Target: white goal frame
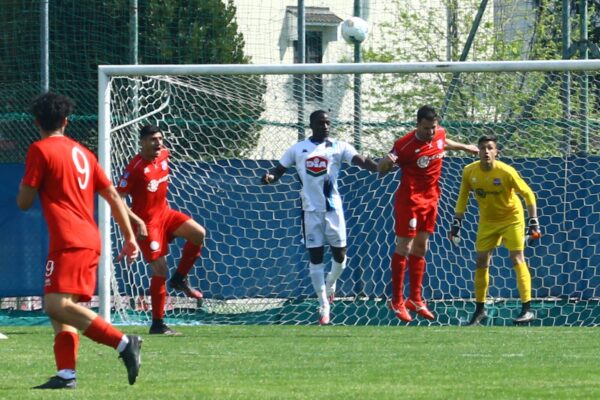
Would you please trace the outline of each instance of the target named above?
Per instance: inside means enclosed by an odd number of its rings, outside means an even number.
[[[375,73],[452,73],[475,72],[513,72],[547,71],[564,72],[600,70],[600,60],[554,60],[552,61],[508,61],[486,62],[426,62],[404,63],[362,63],[267,65],[102,65],[98,67],[98,152],[99,162],[110,178],[111,174],[110,156],[111,152],[110,136],[114,128],[111,124],[111,95],[110,80],[112,76],[173,75],[245,75],[268,74],[352,74]],[[98,219],[103,244],[98,275],[99,314],[110,322],[111,276],[112,272],[111,263],[112,246],[111,239],[111,218],[110,209],[105,201],[99,202]]]

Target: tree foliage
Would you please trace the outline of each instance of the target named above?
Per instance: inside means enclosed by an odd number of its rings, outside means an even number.
[[[415,111],[421,104],[430,103],[443,111],[444,122],[453,137],[473,142],[480,134],[494,131],[508,143],[506,154],[548,156],[564,152],[565,142],[582,135],[584,121],[590,115],[578,115],[576,111],[566,117],[563,105],[566,95],[561,90],[564,74],[540,73],[477,73],[454,75],[445,73],[391,76],[387,75],[376,77],[380,89],[369,106],[374,111],[387,114],[391,122],[413,120]],[[365,61],[372,62],[409,61],[458,61],[469,31],[472,27],[479,0],[460,1],[450,0],[443,1],[445,7],[434,9],[410,9],[402,0],[392,0],[401,18],[382,26],[382,36],[386,38],[384,45],[370,48],[365,51]],[[498,25],[498,19],[484,17],[478,29],[467,59],[475,61],[521,60],[526,58],[544,60],[560,59],[562,46],[562,1],[539,0],[532,11],[515,19],[505,21],[506,25]],[[574,73],[570,91],[571,108],[577,111],[581,106],[582,81]],[[428,30],[423,29],[423,20],[446,21],[448,15],[453,15],[448,38],[445,23]],[[511,24],[521,23],[531,28],[507,36]],[[570,19],[575,26],[578,22],[578,9],[574,8]],[[456,84],[452,96],[448,95],[453,78]],[[589,13],[598,17],[598,9],[594,5]],[[588,103],[593,106],[597,101],[596,96],[591,96]],[[600,34],[600,29],[594,28],[591,35]],[[578,40],[578,30],[573,36]]]
[[[94,149],[97,141],[97,65],[132,64],[130,32],[130,0],[102,0],[94,1],[62,0],[49,2],[49,29],[50,89],[67,94],[75,100],[76,107],[69,131],[76,138]],[[244,39],[238,28],[233,0],[180,0],[176,1],[138,0],[138,63],[143,64],[205,64],[248,63],[252,61],[244,53]],[[3,0],[1,18],[3,33],[0,37],[0,95],[4,99],[14,99],[19,92],[19,101],[0,102],[0,111],[23,113],[32,97],[40,91],[40,6],[38,0]],[[247,123],[228,128],[225,122],[220,133],[226,141],[229,135],[241,152],[256,142],[260,128],[256,123],[263,110],[261,101],[266,89],[262,80],[251,79],[247,86],[256,102],[254,110],[243,109],[241,104],[225,109],[216,101],[205,117],[227,121],[244,114]],[[199,153],[216,152],[208,143],[204,143]],[[28,124],[17,130],[32,129]],[[23,135],[16,134],[15,140],[22,140]],[[202,132],[190,132],[189,135],[202,135]]]

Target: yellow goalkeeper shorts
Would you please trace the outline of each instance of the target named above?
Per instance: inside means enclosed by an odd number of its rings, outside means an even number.
[[[520,222],[500,223],[492,223],[480,222],[479,225],[476,240],[476,252],[485,252],[490,250],[503,244],[509,251],[516,251],[524,249],[524,232],[525,228],[524,221],[518,221]]]

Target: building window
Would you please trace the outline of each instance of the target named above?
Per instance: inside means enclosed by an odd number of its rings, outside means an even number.
[[[323,35],[321,31],[306,31],[305,48],[305,63],[322,63],[323,57]],[[305,84],[306,100],[317,102],[322,102],[323,98],[323,77],[320,73],[313,75],[305,75]],[[294,63],[300,62],[300,59],[298,45],[298,41],[294,40]],[[296,81],[293,92],[298,93],[298,81]]]
[[[304,11],[305,29],[305,63],[322,63],[325,51],[329,42],[338,40],[337,34],[339,25],[343,20],[328,9],[327,7],[305,7]],[[298,8],[293,6],[288,6],[286,9],[286,18],[285,20],[288,44],[293,43],[294,55],[294,63],[298,63],[300,58],[298,51],[297,33],[298,29],[297,21],[298,17]],[[305,75],[305,84],[306,100],[313,102],[323,102],[323,75]],[[300,92],[299,79],[295,79],[293,88],[295,98]]]

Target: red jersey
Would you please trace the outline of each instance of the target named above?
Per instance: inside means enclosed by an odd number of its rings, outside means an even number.
[[[141,218],[147,225],[158,221],[161,217],[164,210],[169,209],[167,201],[168,183],[170,169],[168,163],[169,155],[169,151],[163,148],[155,159],[148,161],[143,158],[140,154],[136,155],[127,166],[119,182],[117,189],[119,192],[131,196],[132,201],[131,208],[134,213]]]
[[[433,139],[429,142],[418,140],[415,129],[396,141],[391,152],[397,156],[397,163],[402,169],[401,182],[396,195],[396,203],[404,206],[436,204],[440,196],[439,180],[441,175],[442,165],[442,160],[445,155],[446,137],[446,131],[439,126],[435,132]]]
[[[38,189],[42,208],[49,230],[49,253],[71,248],[85,248],[100,251],[100,236],[94,217],[94,206],[95,192],[105,189],[112,184],[98,163],[94,154],[77,142],[65,136],[53,136],[37,141],[31,145],[26,156],[25,171],[22,183]]]

